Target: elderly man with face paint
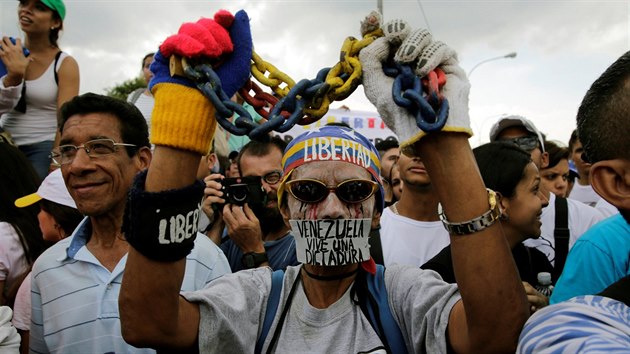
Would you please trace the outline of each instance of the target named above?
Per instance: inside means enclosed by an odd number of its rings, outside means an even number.
[[[422,155],[442,205],[444,222],[452,231],[451,242],[458,285],[445,284],[436,273],[415,267],[391,266],[384,274],[388,305],[402,334],[406,351],[420,353],[493,353],[514,351],[520,330],[528,315],[527,301],[506,241],[496,220],[498,212],[494,193],[485,189],[468,142],[470,134],[467,103],[469,85],[453,51],[439,42],[433,42],[428,32],[410,32],[406,22],[394,21],[382,27],[387,34],[360,51],[360,59],[364,69],[363,83],[368,97],[401,139],[403,149],[412,149]],[[377,270],[368,253],[366,237],[374,212],[382,210],[383,204],[377,151],[363,136],[338,127],[326,127],[299,135],[286,149],[283,160],[284,178],[278,191],[280,208],[286,222],[294,228],[298,258],[305,264],[286,268],[278,308],[261,349],[267,352],[385,352],[386,346],[354,300],[366,275]],[[219,352],[252,352],[262,328],[272,287],[272,270],[266,267],[242,271],[217,279],[200,291],[177,294],[183,273],[182,251],[187,235],[181,243],[159,244],[153,204],[139,213],[128,215],[130,251],[119,301],[124,339],[135,345],[180,351]],[[393,79],[385,76],[381,62],[400,47],[402,54],[417,49],[413,56],[420,65],[419,77],[439,66],[445,72],[447,83],[441,92],[451,107],[443,130],[427,133],[416,128],[416,118],[394,103],[392,97]],[[155,163],[150,166],[146,179],[140,178],[130,198],[130,205],[143,205],[147,196],[169,195],[172,208],[181,214],[194,209],[194,205],[183,207],[185,200],[177,196],[194,188],[194,174],[202,149],[187,144],[193,140],[181,132],[156,144]],[[156,110],[153,117],[154,128],[166,116],[183,127],[189,116],[175,106],[193,100],[210,117],[215,110],[196,90],[169,82],[156,85]],[[223,64],[230,66],[238,55],[237,41],[231,29],[234,51]],[[226,79],[243,74],[233,69]],[[200,134],[198,129],[187,129],[186,134]]]

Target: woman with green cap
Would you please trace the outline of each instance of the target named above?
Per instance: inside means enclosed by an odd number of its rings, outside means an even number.
[[[24,42],[25,46],[30,52],[28,64],[22,78],[24,84],[18,104],[9,112],[3,115],[0,125],[11,134],[16,144],[32,163],[42,179],[49,171],[51,161],[49,155],[56,142],[57,124],[57,110],[62,104],[78,94],[79,90],[79,68],[75,59],[60,50],[57,42],[66,12],[65,6],[62,0],[20,0],[18,6],[18,22],[25,35]]]

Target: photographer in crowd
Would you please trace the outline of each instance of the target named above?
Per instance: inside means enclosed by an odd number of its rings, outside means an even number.
[[[222,179],[221,174],[212,174],[205,179],[206,187],[204,192],[206,196],[202,209],[214,223],[210,228],[213,233],[222,232],[226,226],[229,239],[225,240],[218,235],[208,235],[214,240],[221,239],[220,245],[226,256],[233,272],[261,266],[269,266],[273,269],[284,269],[288,266],[298,264],[295,252],[295,241],[278,208],[277,190],[282,177],[282,156],[286,143],[278,137],[273,137],[267,142],[250,141],[242,148],[236,160],[241,177]]]

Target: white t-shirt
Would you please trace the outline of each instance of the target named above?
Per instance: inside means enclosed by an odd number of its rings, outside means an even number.
[[[30,331],[31,317],[31,272],[24,278],[24,279],[16,295],[13,311],[12,323],[18,330]]]
[[[568,215],[568,226],[570,234],[569,243],[569,251],[579,237],[591,227],[595,224],[604,219],[604,215],[596,209],[585,204],[571,199],[567,199]],[[555,203],[556,197],[554,193],[549,193],[549,205],[543,209],[541,219],[542,224],[541,229],[541,237],[536,239],[529,239],[523,242],[526,246],[537,248],[547,256],[550,262],[554,265],[555,255],[555,241],[554,237],[555,221]]]
[[[4,289],[9,289],[17,277],[18,277],[28,270],[29,265],[26,259],[22,245],[18,234],[12,225],[6,222],[0,222],[0,280],[5,281]]]
[[[605,199],[602,198],[596,203],[595,208],[602,213],[605,217],[609,217],[615,215],[619,213],[619,210],[613,205],[607,202]]]
[[[383,260],[386,267],[394,263],[406,265],[421,266],[436,255],[444,248],[450,244],[449,234],[444,227],[441,221],[434,221],[430,222],[418,221],[402,216],[396,214],[389,208],[385,208],[381,220],[380,236],[383,254]]]
[[[151,117],[155,101],[154,97],[141,93],[138,98],[134,104],[142,113],[147,123],[149,134],[151,131]],[[128,96],[127,101],[129,102],[132,97],[133,93]]]
[[[591,185],[581,185],[576,181],[570,193],[569,198],[575,200],[579,201],[588,205],[594,207],[601,198],[593,189]]]
[[[384,353],[383,344],[358,305],[354,302],[349,289],[334,303],[323,309],[313,307],[307,298],[301,281],[296,284],[294,296],[288,305],[288,295],[302,266],[288,266],[285,273],[276,315],[270,327],[261,351],[266,352],[276,331],[280,331],[273,353]],[[189,301],[199,303],[200,316],[199,323],[199,353],[252,353],[260,333],[271,288],[271,267],[262,267],[249,270],[244,270],[215,279],[203,289],[181,294]],[[456,285],[443,282],[435,272],[407,266],[391,266],[385,271],[384,278],[390,310],[401,331],[408,352],[438,354],[447,353],[446,333],[449,316],[455,303],[460,300]],[[279,317],[287,306],[288,310],[283,324],[278,328]]]

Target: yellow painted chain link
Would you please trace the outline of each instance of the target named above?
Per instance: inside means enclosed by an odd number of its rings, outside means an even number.
[[[328,94],[321,100],[321,104],[311,106],[311,108],[305,108],[304,113],[314,119],[318,119],[324,116],[328,110],[331,102],[343,100],[352,94],[361,82],[362,74],[362,66],[358,58],[359,51],[366,47],[379,37],[383,36],[383,32],[381,28],[365,34],[361,40],[351,37],[346,38],[342,46],[340,54],[340,61],[330,71],[327,76],[325,81],[329,86]],[[349,74],[345,81],[340,75]]]
[[[319,119],[325,115],[329,108],[330,103],[336,100],[340,101],[351,95],[361,82],[362,74],[362,67],[358,57],[360,50],[371,44],[374,40],[384,35],[382,29],[378,28],[364,35],[361,40],[351,37],[346,38],[342,46],[340,54],[340,60],[329,72],[326,77],[327,90],[313,99],[311,103],[304,110],[308,122]],[[251,72],[255,79],[265,86],[270,87],[272,91],[281,97],[285,97],[295,85],[295,81],[271,64],[263,60],[258,54],[254,52],[252,58]],[[347,79],[342,78],[343,74],[347,74]]]
[[[252,58],[253,62],[251,66],[251,74],[262,84],[271,88],[273,92],[282,97],[285,97],[293,86],[295,85],[295,81],[293,80],[287,75],[279,70],[271,64],[265,61],[255,52],[252,52]],[[265,76],[268,72],[269,76]],[[280,85],[285,84],[285,87]]]

